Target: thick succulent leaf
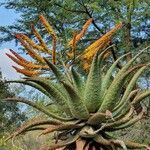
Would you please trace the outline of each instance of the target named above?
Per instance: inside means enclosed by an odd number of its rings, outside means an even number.
[[[57,144],[52,144],[54,143],[50,144],[44,145],[39,149],[42,150],[53,150],[58,148],[62,148],[63,147],[71,144],[75,142],[79,137],[80,136],[76,135],[71,137],[70,137],[65,141],[58,142]]]
[[[100,55],[98,56],[98,64],[100,68],[100,71],[103,70],[101,68],[103,64],[103,61],[106,54],[107,54],[111,47],[113,47],[113,45],[112,45],[103,50],[102,52],[97,52]],[[99,53],[100,53],[100,54]]]
[[[43,135],[56,131],[68,130],[81,128],[81,127],[85,125],[84,123],[79,124],[69,123],[65,123],[67,124],[53,125],[52,125],[43,131],[40,135]]]
[[[93,140],[100,144],[105,145],[111,145],[111,142],[100,135],[96,135]]]
[[[73,116],[78,119],[83,119],[83,120],[88,118],[89,117],[89,113],[84,103],[83,102],[83,101],[77,93],[69,84],[62,82],[70,97],[69,101],[68,99],[68,105],[69,103],[70,110]]]
[[[138,149],[147,148],[145,149],[150,150],[150,147],[147,145],[134,142],[126,140],[119,140],[115,138],[108,135],[105,136],[108,136],[109,140],[106,141],[103,137],[99,136],[97,136],[95,137],[95,141],[97,141],[99,143],[104,142],[101,144],[108,145],[113,143],[115,147],[115,149],[113,150],[116,150],[117,147],[121,148],[125,148],[126,150],[126,148],[133,149]]]
[[[106,113],[102,113],[98,112],[94,114],[94,115],[89,118],[87,123],[90,125],[99,125],[99,121],[100,119],[102,123],[105,119],[106,121]]]
[[[128,110],[127,114],[124,115],[126,116],[124,116],[120,119],[111,123],[106,123],[108,124],[104,125],[103,130],[106,130],[107,132],[107,128],[108,129],[119,126],[126,123],[127,122],[131,119],[131,115],[133,114],[134,110],[134,109],[132,106],[129,111]]]
[[[35,117],[31,119],[30,119],[21,125],[21,127],[20,127],[12,134],[6,139],[6,141],[12,138],[13,137],[14,137],[27,131],[31,128],[36,127],[40,125],[51,125],[49,124],[54,125],[58,125],[62,124],[62,122],[55,120],[51,120],[46,117],[47,116],[40,115],[36,117]]]
[[[84,95],[84,100],[87,108],[89,112],[94,112],[99,108],[100,104],[100,89],[101,85],[100,70],[98,60],[98,53],[97,53],[94,58],[92,62],[91,69],[90,67],[90,72],[89,72],[86,84]]]
[[[24,80],[14,80],[12,81],[6,81],[6,83],[21,83],[25,85],[28,85],[38,90],[50,98],[51,102],[57,103],[56,102],[55,98],[50,95],[44,88],[37,84],[33,82]],[[58,105],[54,104],[49,105],[51,106],[47,106],[48,110],[49,110],[55,114],[59,115],[60,116],[66,116],[66,114],[63,109],[63,107],[57,104]]]
[[[122,129],[127,128],[133,125],[141,119],[142,119],[142,118],[144,114],[144,109],[142,109],[142,111],[136,116],[131,119],[127,122],[115,128],[111,128],[110,131],[111,132]],[[107,129],[107,131],[108,131],[108,130]]]
[[[131,92],[128,97],[127,100],[128,102],[130,99],[134,99],[134,98],[136,95],[140,90],[141,89],[136,89],[132,91]],[[114,109],[113,108],[113,113],[115,113],[115,111],[119,109],[120,105],[120,100]]]
[[[60,69],[56,67],[57,66],[52,63],[46,58],[44,58],[45,61],[50,68],[52,70],[56,77],[58,81],[67,81],[66,77],[65,76],[60,70]]]
[[[138,73],[135,73],[135,74],[129,83],[122,98],[120,102],[120,104],[121,106],[124,102],[125,104],[125,101],[133,89],[135,85],[136,82],[142,73],[146,68],[146,66],[143,67],[136,72]]]
[[[127,150],[127,148],[125,144],[122,140],[115,139],[111,139],[109,140],[112,144],[113,142],[114,150],[116,149],[116,147],[115,149],[116,145],[124,150]]]
[[[120,57],[112,64],[112,65],[107,72],[102,81],[101,90],[101,97],[103,95],[110,85],[112,80],[112,76],[113,72],[120,60],[127,56],[128,55],[129,55],[129,53],[124,55]]]
[[[104,145],[109,145],[109,147],[112,143],[116,146],[124,149],[131,148],[132,149],[145,148],[149,150],[150,150],[150,147],[144,144],[142,144],[138,143],[125,140],[110,139],[108,140],[105,139],[101,136],[97,135],[94,139],[95,142],[96,140],[96,142],[101,144]]]
[[[72,79],[74,88],[75,88],[78,93],[82,96],[84,96],[81,94],[83,94],[85,86],[85,83],[81,75],[75,71],[73,67],[71,67]]]
[[[45,106],[49,109],[47,110],[49,110],[55,114],[59,115],[57,116],[67,117],[71,117],[69,114],[64,111],[62,106],[58,105],[56,104],[58,103],[51,103]]]
[[[51,96],[55,99],[57,104],[64,108],[64,111],[68,113],[68,115],[70,111],[68,106],[67,101],[68,98],[66,94],[65,95],[65,91],[64,87],[63,89],[60,89],[60,87],[58,87],[56,83],[50,81],[50,79],[48,80],[43,79],[39,77],[37,78],[28,78],[27,81],[31,81],[39,85],[45,89],[50,95],[51,93]]]
[[[64,121],[72,120],[72,118],[65,118],[58,116],[50,111],[50,110],[47,109],[47,107],[40,104],[35,103],[31,101],[27,100],[23,98],[7,98],[5,99],[1,99],[4,101],[16,102],[20,102],[28,105],[33,107],[34,108],[50,117],[52,117],[52,118]]]
[[[122,87],[122,83],[123,83],[126,76],[127,76],[129,75],[125,72],[127,72],[129,68],[136,59],[137,58],[147,49],[145,49],[143,50],[134,57],[125,65],[124,66],[117,74],[113,81],[108,89],[106,94],[105,94],[103,102],[99,110],[101,112],[105,112],[107,110],[112,111],[112,110],[116,104],[118,100],[118,96],[119,92],[118,92],[121,88]]]
[[[6,83],[20,83],[26,85],[28,85],[38,90],[44,94],[45,95],[49,97],[50,99],[51,97],[51,96],[44,88],[37,84],[29,81],[23,80],[12,80],[10,81],[6,81]]]
[[[147,91],[144,91],[136,96],[135,99],[130,103],[134,105],[138,103],[144,99],[148,97],[150,97],[150,90],[145,90]]]
[[[84,150],[89,150],[90,146],[91,143],[87,143],[85,146]]]
[[[39,130],[37,131],[44,130],[46,129],[45,125],[43,126],[41,126],[30,128],[26,130],[28,132],[35,131]]]
[[[150,146],[147,145],[134,142],[125,140],[123,140],[123,141],[127,147],[127,148],[132,149],[138,149],[147,148],[145,149],[150,150]]]
[[[146,67],[145,65],[144,67],[143,67],[137,71],[129,83],[125,91],[121,100],[119,104],[119,107],[117,111],[116,110],[116,115],[119,114],[120,114],[120,113],[127,104],[128,102],[128,98],[131,92],[135,86],[136,82],[137,81],[139,77],[142,73]]]

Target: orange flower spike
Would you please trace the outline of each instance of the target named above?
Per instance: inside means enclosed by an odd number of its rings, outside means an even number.
[[[25,63],[29,63],[29,61],[28,61],[22,57],[17,53],[11,49],[10,50],[10,51],[16,58]]]
[[[115,26],[115,27],[105,34],[100,38],[84,50],[83,55],[82,53],[82,58],[84,59],[88,59],[94,56],[95,53],[99,50],[100,50],[104,49],[107,44],[108,44],[112,37],[116,32],[118,30],[122,27],[123,27],[123,23],[119,23],[119,24]]]
[[[110,40],[108,40],[105,44],[105,42],[100,45],[99,47],[95,47],[95,49],[93,46],[93,51],[90,51],[90,50],[85,53],[83,52],[82,56],[83,54],[82,59],[83,57],[86,61],[86,58],[88,60],[92,60],[93,57],[95,53],[99,50],[101,51],[105,49],[105,47],[106,49],[108,45],[109,47]]]
[[[42,66],[44,65],[38,65],[31,62],[27,64],[26,63],[18,62],[21,64],[18,64],[24,67],[24,68],[31,69],[39,69],[42,70],[40,69],[46,70],[50,68],[46,65]]]
[[[29,55],[34,59],[41,63],[45,64],[45,62],[43,58],[32,50],[33,49],[29,49],[27,50]]]
[[[20,62],[22,61],[20,61],[14,57],[7,53],[6,54],[7,56],[16,63],[20,65]]]
[[[12,66],[17,72],[25,75],[25,76],[32,77],[38,76],[42,73],[39,71],[30,71],[25,69],[21,69],[17,67],[13,66]]]
[[[25,63],[24,62],[19,60],[7,53],[6,54],[7,56],[17,64],[21,66],[25,67]]]
[[[29,55],[34,59],[38,61],[38,62],[45,63],[44,59],[33,50],[31,49],[29,45],[28,46],[24,40],[23,40],[19,34],[16,34],[15,36],[21,43],[24,47],[25,49],[26,47],[26,51],[27,50]]]
[[[7,53],[5,54],[12,60],[19,65],[25,67],[23,68],[34,69],[45,69],[45,70],[49,68],[47,65],[42,66],[44,65],[38,65],[28,61],[29,62],[20,61],[22,60],[17,59],[9,54]]]
[[[45,27],[48,32],[52,37],[53,41],[53,45],[52,56],[52,60],[53,64],[56,64],[56,43],[57,37],[52,27],[44,17],[43,15],[40,15],[39,18],[40,19],[42,23]]]
[[[72,46],[71,44],[72,49],[66,53],[69,58],[70,59],[74,58],[75,60],[76,48],[76,40],[77,34],[78,33],[74,32],[73,37],[73,41]]]
[[[43,47],[35,43],[29,38],[25,35],[23,34],[20,35],[23,40],[25,41],[32,47],[39,51],[39,50],[43,52],[45,52]]]
[[[43,47],[43,51],[49,54],[51,54],[51,50],[49,50],[49,49],[43,40],[40,34],[35,28],[33,24],[31,24],[31,28],[33,33],[38,40],[42,47]]]
[[[90,24],[91,24],[93,20],[91,17],[90,20],[89,18],[83,26],[82,29],[79,34],[76,35],[76,39],[75,44],[77,44],[77,43],[85,34]],[[68,44],[68,46],[74,45],[73,44],[73,39],[71,39]]]
[[[6,55],[16,63],[21,66],[28,69],[42,69],[46,70],[50,68],[46,65],[42,66],[44,65],[38,65],[31,62],[29,62],[27,63],[15,58],[16,57],[11,56],[10,54],[6,53]]]
[[[42,15],[40,15],[39,18],[42,23],[45,27],[49,34],[52,35],[53,38],[57,39],[56,33],[54,31],[52,27],[48,22],[44,16]]]
[[[50,68],[46,65],[38,65],[31,62],[27,64],[25,63],[21,63],[19,64],[25,68],[32,69],[39,69],[42,70],[40,69],[46,70]]]

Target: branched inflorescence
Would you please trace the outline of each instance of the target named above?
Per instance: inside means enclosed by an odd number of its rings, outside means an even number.
[[[3,99],[6,101],[19,102],[27,104],[35,108],[46,115],[48,117],[39,116],[25,123],[14,133],[6,140],[11,138],[13,139],[17,136],[28,131],[41,130],[39,137],[55,132],[57,133],[53,140],[46,144],[41,146],[41,150],[51,150],[59,148],[66,150],[72,149],[79,150],[114,150],[118,148],[121,148],[125,150],[129,148],[137,149],[145,148],[150,150],[150,147],[144,144],[141,144],[125,140],[121,140],[111,136],[110,133],[130,127],[131,126],[141,119],[144,113],[144,107],[139,114],[135,114],[135,105],[150,95],[150,90],[142,91],[138,89],[135,89],[136,82],[145,69],[149,67],[149,64],[134,66],[135,60],[143,54],[149,47],[145,48],[136,55],[117,72],[115,69],[118,63],[125,58],[128,54],[126,54],[117,59],[106,71],[103,71],[103,60],[109,49],[107,48],[110,41],[115,32],[123,26],[122,22],[108,32],[95,42],[88,47],[80,56],[79,59],[83,60],[83,66],[88,62],[88,66],[84,68],[89,70],[88,76],[85,78],[77,72],[75,67],[71,66],[68,70],[67,68],[61,69],[56,65],[56,45],[57,37],[52,28],[43,16],[39,17],[48,32],[52,37],[53,41],[52,43],[53,47],[51,51],[42,39],[38,31],[32,26],[33,33],[38,40],[39,44],[34,43],[33,41],[26,36],[21,34],[17,34],[16,37],[22,44],[26,48],[27,52],[36,62],[30,62],[25,59],[12,50],[11,51],[13,55],[7,54],[10,58],[24,68],[22,69],[14,67],[17,71],[28,77],[21,80],[7,81],[10,82],[20,83],[34,87],[51,99],[52,103],[50,105],[38,104],[22,98],[11,98]],[[85,32],[93,19],[89,19],[84,26],[80,33],[75,35],[75,37],[68,43],[71,47],[78,42]],[[49,71],[54,74],[56,80],[52,80],[49,76],[39,76],[45,71]],[[35,51],[40,51],[53,57],[50,58],[44,58]],[[65,69],[66,73],[62,73]]]

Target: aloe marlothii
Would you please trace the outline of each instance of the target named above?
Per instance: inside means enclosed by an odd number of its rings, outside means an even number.
[[[131,126],[141,119],[144,113],[144,109],[138,114],[135,113],[135,105],[150,95],[150,90],[142,91],[133,88],[144,69],[149,67],[149,64],[139,67],[134,67],[133,65],[137,57],[141,57],[145,50],[150,48],[149,46],[140,52],[122,67],[119,71],[114,73],[114,70],[118,62],[128,54],[122,56],[115,61],[104,75],[102,61],[107,50],[102,51],[96,50],[95,55],[92,59],[92,63],[86,80],[81,74],[77,72],[75,67],[73,66],[65,73],[61,66],[61,70],[49,60],[46,58],[42,58],[44,61],[44,65],[49,72],[54,74],[56,80],[52,80],[49,76],[34,76],[31,74],[25,74],[24,72],[20,71],[27,76],[30,76],[18,81],[16,80],[10,82],[22,83],[28,85],[37,89],[51,99],[51,105],[40,104],[21,98],[10,98],[4,99],[4,101],[21,102],[29,105],[40,111],[42,113],[46,116],[40,116],[28,121],[7,139],[14,138],[22,133],[34,130],[42,130],[38,137],[56,132],[58,134],[53,139],[41,146],[41,150],[51,150],[59,148],[76,150],[105,149],[111,150],[116,149],[119,147],[125,150],[128,148],[136,149],[137,148],[142,149],[140,148],[150,149],[150,147],[144,144],[141,144],[125,140],[121,140],[111,136],[109,133],[126,128]],[[22,58],[17,55],[13,52],[17,57],[20,61]],[[121,93],[122,86],[126,89]],[[129,80],[129,84],[126,86],[125,82]],[[55,107],[59,111],[54,111]],[[108,42],[104,41],[106,45]],[[30,69],[29,67],[24,69]],[[89,54],[90,48],[88,52]]]
[[[50,94],[54,98],[53,100],[56,105],[61,105],[67,108],[62,108],[66,114],[66,118],[61,116],[57,116],[57,114],[53,115],[50,111],[47,106],[41,106],[31,105],[44,113],[49,117],[53,118],[51,122],[45,120],[45,122],[42,120],[36,123],[36,119],[32,122],[30,121],[29,125],[23,126],[12,136],[14,136],[35,128],[44,124],[44,123],[48,126],[44,128],[40,136],[46,134],[56,131],[60,131],[60,135],[67,130],[66,136],[68,137],[68,140],[64,141],[63,140],[59,143],[55,144],[49,144],[42,147],[42,149],[54,149],[65,146],[67,147],[71,144],[77,145],[80,138],[84,141],[85,145],[83,146],[87,147],[90,138],[92,138],[93,143],[95,143],[95,148],[100,147],[110,147],[113,145],[117,147],[141,148],[144,147],[148,149],[148,146],[142,144],[134,143],[127,141],[120,141],[107,135],[109,131],[110,132],[128,127],[132,125],[140,119],[143,115],[143,111],[135,117],[134,110],[134,106],[136,102],[138,102],[149,95],[150,93],[149,91],[145,91],[145,93],[137,94],[137,95],[131,104],[129,100],[128,102],[130,104],[126,104],[129,109],[119,120],[111,120],[104,111],[100,111],[101,107],[108,101],[105,101],[105,96],[101,99],[100,95],[96,95],[98,100],[102,100],[102,105],[94,111],[90,109],[90,106],[86,108],[86,105],[83,93],[86,94],[86,92],[80,93],[78,87],[81,89],[82,86],[78,84],[74,84],[70,82],[64,81],[59,82],[56,83],[47,78],[40,77],[36,78],[31,77],[25,79],[21,82],[27,82],[25,83],[34,87],[36,85],[41,92],[44,90]],[[127,99],[132,90],[131,90],[135,82],[146,66],[141,68],[140,68],[132,78],[123,95],[117,96],[116,98],[122,97],[119,104],[122,102],[122,99]],[[70,73],[79,75],[78,76],[72,75],[72,81],[83,80],[83,78],[78,74],[72,68]],[[93,60],[93,64],[96,64],[97,69],[99,62],[97,58],[98,52]],[[116,84],[116,79],[115,76],[113,80],[107,89],[114,85],[111,84]],[[83,88],[92,81],[87,79],[87,82],[83,81]],[[108,105],[105,111],[113,109],[116,105],[112,108],[112,105]],[[121,69],[116,76],[119,75],[125,78],[127,74],[120,74]],[[91,72],[95,72],[94,68],[95,66],[91,64]],[[14,98],[4,100],[13,101],[20,101]],[[130,63],[127,63],[123,68],[128,68]],[[106,90],[105,95],[110,94],[111,94],[109,90]],[[56,69],[54,73],[58,79],[60,81],[59,77],[56,74]],[[22,100],[19,102],[29,103]],[[74,131],[73,135],[69,135],[69,130],[71,134]],[[97,88],[97,84],[92,88]],[[118,84],[118,88],[123,85]],[[117,108],[116,112],[112,112],[115,114],[118,110]],[[136,57],[140,55],[137,53]],[[99,101],[97,101],[98,106],[99,105]],[[92,78],[89,75],[88,78]],[[107,81],[101,81],[102,83]],[[97,113],[102,115],[96,115]],[[91,119],[95,116],[95,119]],[[132,61],[135,59],[133,57]],[[117,115],[119,115],[123,112],[119,112],[121,113]],[[107,119],[109,121],[107,124]],[[92,93],[91,96],[93,91],[89,91]],[[70,113],[67,111],[70,110]],[[64,76],[64,74],[61,75]],[[98,119],[101,118],[101,120]]]

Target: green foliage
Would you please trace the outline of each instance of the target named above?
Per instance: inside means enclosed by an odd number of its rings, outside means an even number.
[[[84,101],[89,112],[94,112],[99,108],[100,104],[99,100],[100,98],[101,83],[100,70],[98,58],[98,54],[96,54],[94,58],[91,66],[90,71],[88,75],[86,84],[85,88],[84,97]]]
[[[129,74],[131,72],[126,72],[130,69],[129,68],[133,63],[140,55],[143,51],[142,51],[139,53],[134,57],[125,65],[123,66],[116,76],[112,82],[112,83],[108,89],[105,95],[104,96],[105,101],[103,101],[103,102],[99,110],[99,111],[104,112],[107,110],[113,111],[111,110],[115,107],[113,106],[116,105],[116,101],[117,103],[119,96],[120,98],[119,93],[120,95],[119,91],[122,86],[123,83],[125,79]],[[135,83],[132,83],[133,87]]]
[[[7,84],[6,84],[2,78],[0,78],[0,121],[1,119],[0,126],[0,136],[4,134],[4,133],[10,131],[8,130],[12,130],[18,126],[26,119],[25,114],[21,112],[18,105],[14,103],[15,104],[6,103],[2,102],[2,99],[9,97],[11,97],[15,96],[15,93],[11,91]]]
[[[78,45],[79,51],[87,42],[90,43],[95,39],[96,39],[110,29],[111,26],[119,22],[124,21],[130,25],[131,25],[130,31],[131,37],[129,42],[131,52],[133,48],[137,48],[140,45],[144,46],[149,40],[149,21],[148,23],[149,15],[149,2],[146,0],[127,0],[119,1],[111,0],[107,1],[101,0],[90,1],[86,0],[79,1],[73,0],[50,0],[52,1],[46,0],[42,1],[36,0],[31,0],[33,1],[28,0],[24,1],[22,0],[18,1],[14,0],[7,0],[0,4],[8,9],[13,9],[17,12],[21,14],[21,18],[12,25],[5,27],[1,27],[0,31],[6,35],[1,37],[0,42],[5,42],[14,39],[13,34],[17,32],[27,33],[30,37],[35,38],[30,31],[30,22],[32,22],[41,29],[41,34],[48,42],[49,38],[43,30],[42,32],[42,27],[37,23],[38,19],[34,19],[41,13],[45,15],[55,28],[57,31],[58,37],[60,37],[61,41],[64,45],[63,49],[66,49],[66,41],[72,37],[72,31],[76,29],[80,29],[85,21],[86,20],[92,17],[94,20],[90,29],[91,34],[86,36],[80,43],[79,47]],[[126,32],[128,32],[128,27],[122,32],[120,32],[120,37],[111,42],[116,43],[117,47],[121,48],[124,52],[127,45],[123,43],[126,36]],[[121,38],[122,36],[122,42],[120,42]]]

